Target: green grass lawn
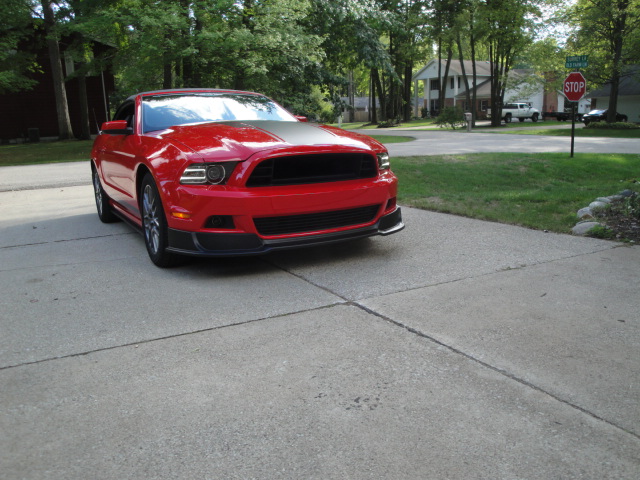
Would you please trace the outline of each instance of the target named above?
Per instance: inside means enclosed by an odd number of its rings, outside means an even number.
[[[74,161],[89,160],[92,146],[92,140],[84,141],[64,141],[50,142],[30,143],[11,145],[4,145],[0,146],[0,166],[51,163]]]
[[[421,127],[435,127],[435,119],[415,119],[408,122],[402,122],[400,126],[394,128]],[[378,128],[378,126],[360,122],[350,123],[343,122],[340,128],[347,130],[358,129],[369,129],[374,130]],[[337,127],[340,126],[336,123],[330,125]]]
[[[382,135],[368,135],[375,139],[381,143],[385,144],[396,143],[404,143],[409,142],[415,140],[415,137],[404,136]]]
[[[545,230],[567,233],[577,220],[575,213],[598,197],[615,194],[625,189],[640,191],[640,155],[598,154],[578,154],[572,159],[566,154],[532,154],[493,153],[487,154],[453,155],[392,158],[392,168],[400,180],[398,202],[405,205],[431,210]]]
[[[516,134],[537,135],[552,136],[571,137],[571,128],[562,129],[552,128],[545,128],[545,124],[527,125],[520,125],[515,123],[506,128],[502,127],[492,130],[492,133],[509,134]],[[640,138],[640,128],[636,129],[626,129],[622,130],[612,129],[592,129],[584,128],[584,124],[576,124],[575,131],[575,137],[592,137],[615,138]]]

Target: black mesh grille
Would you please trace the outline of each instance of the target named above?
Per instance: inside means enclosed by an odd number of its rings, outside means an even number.
[[[380,207],[379,205],[372,205],[353,209],[300,215],[273,217],[255,218],[254,221],[256,228],[261,235],[280,235],[316,231],[338,228],[367,223],[373,221]]]
[[[345,153],[343,154],[320,154],[289,156],[272,158],[262,161],[253,171],[247,183],[247,187],[254,187],[292,185],[329,182],[367,178],[374,178],[377,174],[377,160],[372,155]]]

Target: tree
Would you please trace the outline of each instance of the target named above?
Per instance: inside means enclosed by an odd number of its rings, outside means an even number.
[[[567,47],[577,54],[589,54],[589,67],[586,71],[587,78],[597,84],[609,83],[611,87],[607,122],[615,122],[617,108],[619,84],[627,66],[640,61],[640,0],[578,0],[577,4],[568,10],[568,20],[575,29]]]
[[[15,92],[32,88],[37,83],[28,75],[38,70],[38,66],[34,54],[24,49],[22,43],[32,40],[35,29],[34,21],[31,15],[31,2],[24,0],[3,0],[0,4],[0,94]]]
[[[489,50],[489,59],[491,71],[491,96],[492,100],[491,111],[492,126],[499,126],[501,119],[501,110],[507,83],[508,75],[518,53],[522,51],[528,43],[532,42],[535,23],[533,19],[541,14],[537,7],[540,2],[536,0],[485,0],[481,10],[482,21],[485,31],[485,41]]]
[[[59,133],[59,139],[64,140],[73,139],[74,137],[71,125],[68,107],[66,90],[58,41],[58,35],[52,2],[49,0],[41,0],[41,4],[44,17],[44,24],[46,35],[46,40],[52,72]]]

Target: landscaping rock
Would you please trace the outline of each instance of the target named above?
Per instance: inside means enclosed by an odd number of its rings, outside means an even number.
[[[599,226],[603,226],[598,222],[583,222],[579,223],[573,227],[572,232],[575,235],[581,235],[583,236],[587,234],[593,228]]]
[[[595,200],[597,201],[595,201],[590,203],[589,206],[592,210],[605,208],[605,207],[609,204],[604,202]]]
[[[577,217],[582,220],[585,220],[594,218],[592,209],[588,207],[584,207],[577,212]]]

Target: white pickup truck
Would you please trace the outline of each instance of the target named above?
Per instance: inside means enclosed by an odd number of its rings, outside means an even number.
[[[501,112],[501,117],[506,123],[510,123],[513,119],[518,118],[520,122],[524,122],[526,118],[530,118],[533,122],[537,122],[540,116],[540,112],[534,108],[525,103],[510,103],[504,105]]]

